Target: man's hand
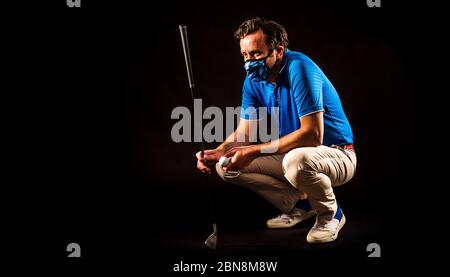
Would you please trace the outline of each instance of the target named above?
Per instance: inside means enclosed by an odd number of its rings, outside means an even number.
[[[224,156],[225,156],[232,159],[231,160],[228,166],[223,168],[226,171],[236,171],[244,168],[250,164],[257,156],[257,151],[254,146],[250,145],[251,146],[244,146],[234,147],[227,151]]]
[[[211,173],[211,171],[210,166],[216,163],[220,158],[223,154],[225,152],[221,149],[215,148],[217,149],[206,150],[205,149],[204,154],[203,158],[202,155],[201,151],[200,151],[196,153],[197,163],[197,168],[204,173],[212,174]]]

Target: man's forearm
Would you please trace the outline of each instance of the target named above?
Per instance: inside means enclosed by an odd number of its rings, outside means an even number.
[[[295,148],[300,147],[315,147],[321,145],[322,143],[319,137],[313,133],[304,131],[299,129],[279,139],[269,142],[252,146],[252,153],[256,156],[264,156],[269,155],[282,154],[287,152]]]
[[[223,143],[216,148],[219,149],[225,152],[234,147],[248,145],[250,144],[248,140],[248,137],[239,135],[238,131],[234,131],[231,135],[229,135]]]

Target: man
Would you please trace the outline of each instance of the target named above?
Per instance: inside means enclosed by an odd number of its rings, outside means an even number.
[[[235,33],[235,37],[239,40],[241,53],[244,59],[247,75],[242,88],[242,106],[241,119],[235,132],[215,149],[205,151],[203,158],[200,152],[196,154],[198,169],[206,173],[211,173],[210,165],[216,163],[216,170],[220,177],[228,182],[248,187],[273,204],[284,213],[280,216],[267,221],[268,228],[288,228],[316,214],[316,222],[307,235],[307,242],[318,243],[334,241],[345,222],[345,217],[333,194],[333,187],[346,183],[355,175],[356,156],[353,146],[352,130],[344,112],[337,92],[320,68],[310,59],[302,53],[289,50],[287,33],[281,25],[273,21],[257,18],[253,18],[242,23]],[[248,139],[250,130],[255,122],[247,111],[249,107],[257,108],[262,107],[279,107],[279,139],[266,143],[250,145]],[[221,156],[230,157],[231,162],[223,168],[217,162]],[[245,142],[239,142],[239,136],[246,137]]]

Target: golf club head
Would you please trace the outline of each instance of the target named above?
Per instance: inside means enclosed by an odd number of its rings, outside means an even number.
[[[205,241],[205,245],[209,248],[215,250],[217,246],[217,228],[215,223],[213,223],[213,232]]]

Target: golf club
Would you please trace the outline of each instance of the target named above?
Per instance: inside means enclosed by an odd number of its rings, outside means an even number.
[[[183,24],[179,26],[182,44],[185,60],[188,78],[190,89],[192,101],[194,105],[194,100],[195,92],[194,94],[195,85],[193,77],[193,73],[190,55],[188,40],[187,29],[186,25]],[[212,249],[216,249],[217,245],[217,229],[215,217],[215,211],[212,191],[210,189],[208,185],[208,177],[205,173],[206,178],[205,182],[208,189],[209,195],[210,208],[211,218],[213,226],[213,233],[205,240],[205,244],[208,248]],[[204,149],[203,136],[202,134],[201,145],[201,151],[202,157],[204,154]]]

